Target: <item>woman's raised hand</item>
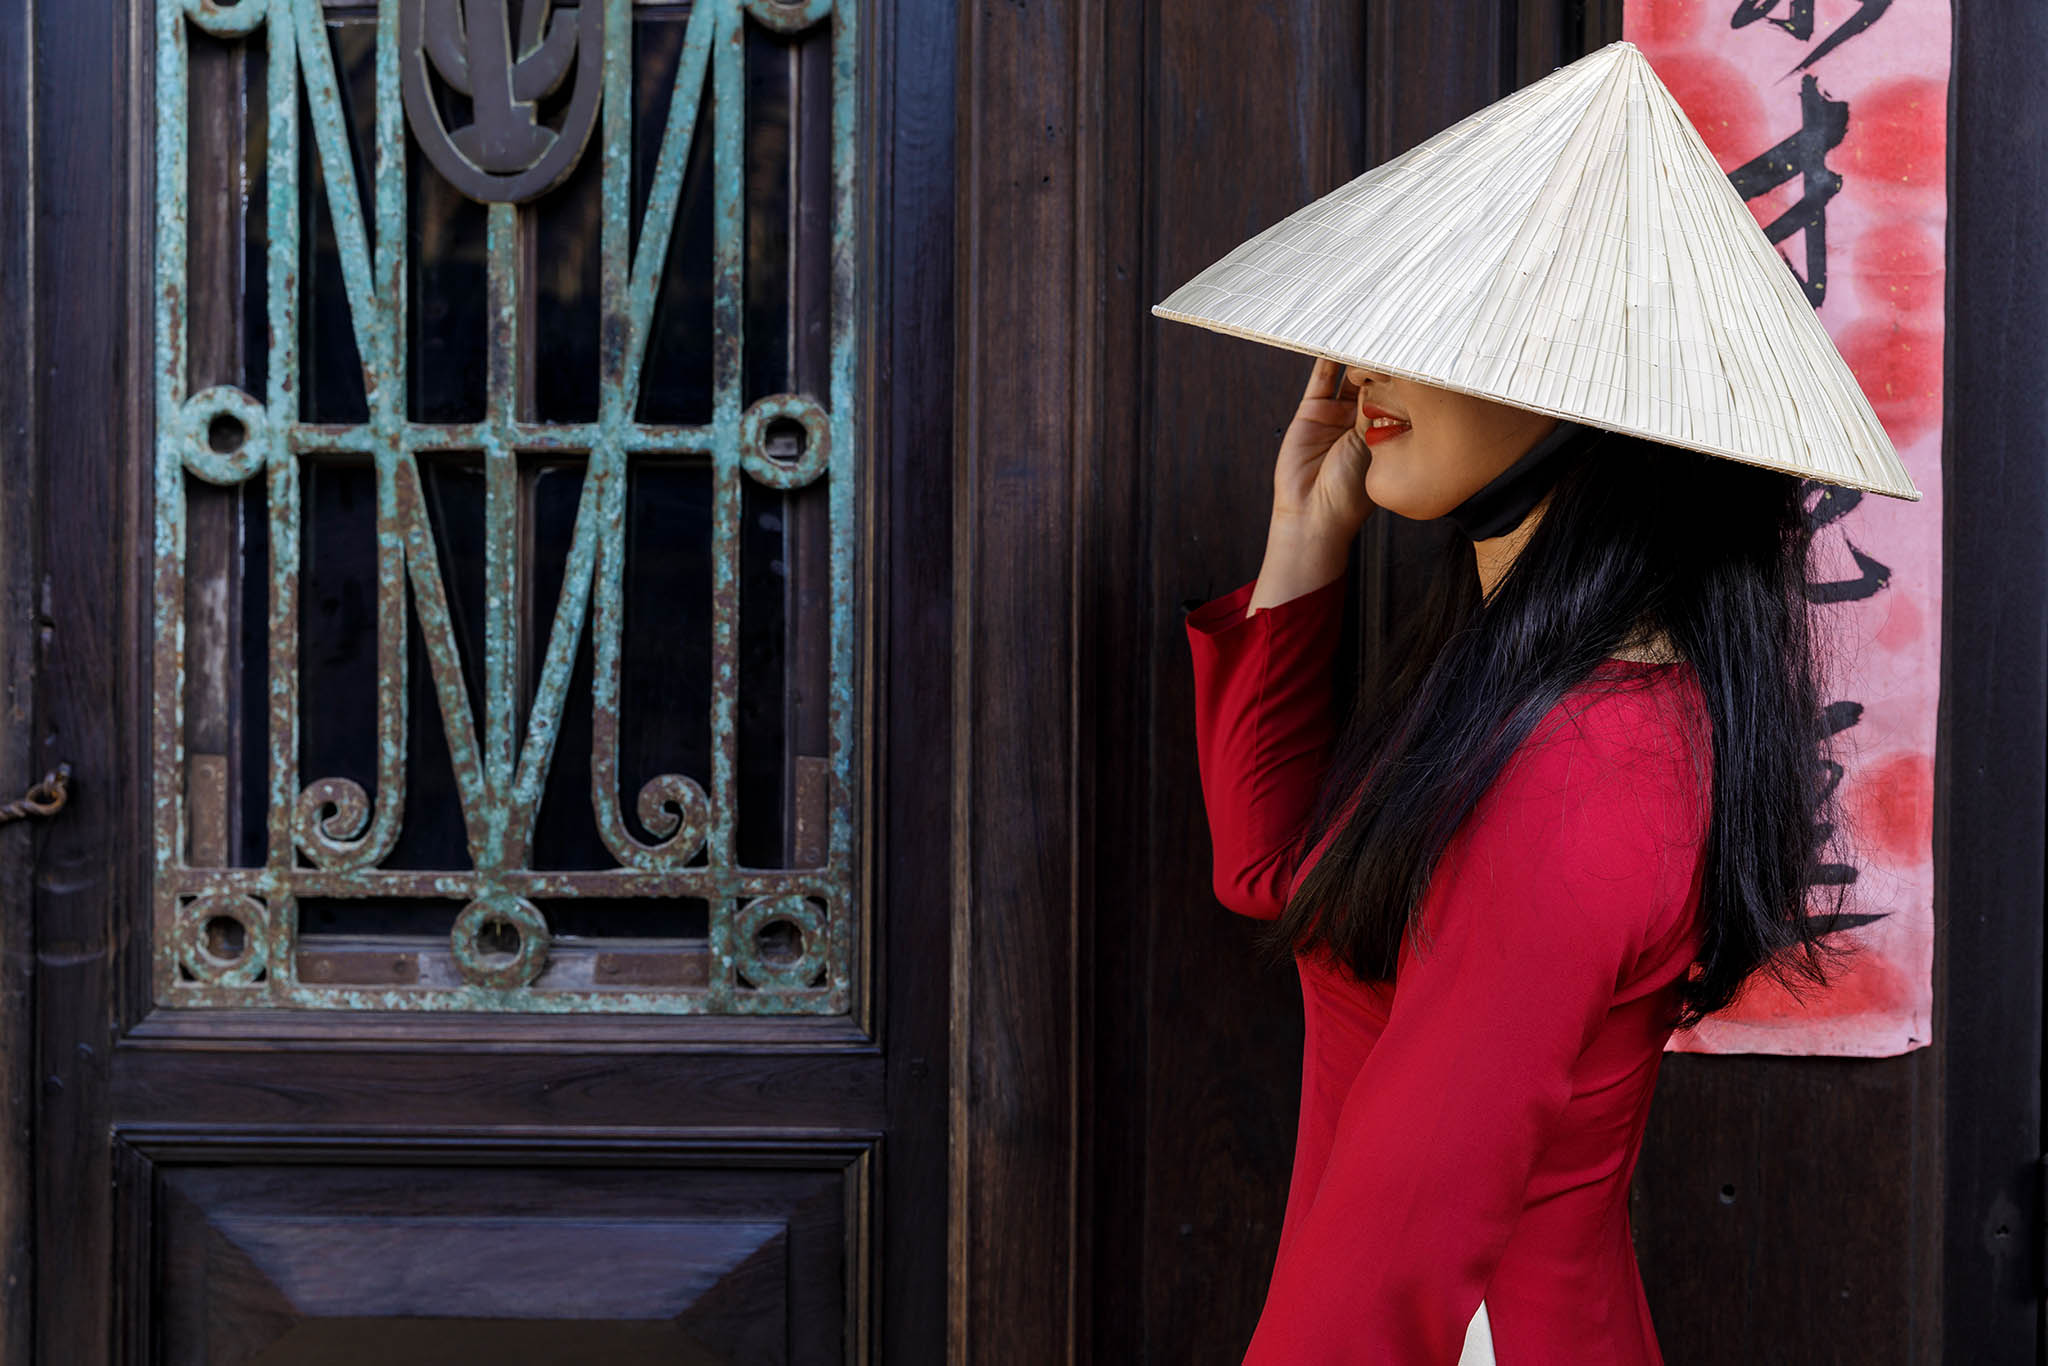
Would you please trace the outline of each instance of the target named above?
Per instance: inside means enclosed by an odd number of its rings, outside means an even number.
[[[1274,472],[1274,498],[1265,558],[1246,615],[1325,585],[1343,573],[1351,543],[1373,506],[1364,486],[1370,456],[1357,425],[1357,391],[1338,362],[1318,358],[1293,419],[1283,436]]]
[[[1373,508],[1365,489],[1365,475],[1370,456],[1357,425],[1358,386],[1350,382],[1342,365],[1329,359],[1316,359],[1306,390],[1281,441],[1274,476],[1274,517],[1308,518],[1349,542]]]

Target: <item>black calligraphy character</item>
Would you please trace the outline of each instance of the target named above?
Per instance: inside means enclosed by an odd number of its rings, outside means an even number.
[[[1822,582],[1809,582],[1804,590],[1807,600],[1814,604],[1830,604],[1867,600],[1888,586],[1891,573],[1890,567],[1865,554],[1852,543],[1846,543],[1859,572],[1856,578]]]
[[[1861,719],[1863,705],[1852,701],[1838,701],[1828,705],[1824,714],[1826,733],[1831,738],[1854,726]],[[1822,886],[1847,886],[1857,879],[1855,866],[1846,863],[1816,862],[1808,877],[1808,884]],[[1831,758],[1822,763],[1824,781],[1815,803],[1826,802],[1834,793],[1845,775],[1845,767]],[[1815,847],[1825,850],[1835,828],[1827,822],[1816,822]]]
[[[1830,99],[1820,92],[1815,76],[1802,77],[1800,130],[1728,174],[1730,181],[1745,200],[1755,199],[1797,175],[1803,179],[1803,193],[1798,202],[1764,227],[1766,236],[1774,244],[1803,229],[1805,234],[1806,275],[1799,280],[1810,305],[1819,309],[1825,296],[1827,273],[1825,211],[1827,203],[1842,187],[1842,178],[1825,164],[1825,154],[1840,144],[1847,130],[1848,102]]]
[[[1731,28],[1740,29],[1764,18],[1802,42],[1810,39],[1813,30],[1814,0],[1792,0],[1789,14],[1782,18],[1769,17],[1781,0],[1741,0],[1731,20]]]
[[[1845,543],[1858,569],[1857,578],[1806,583],[1803,593],[1811,604],[1829,604],[1866,600],[1889,586],[1891,568],[1863,552],[1845,537]],[[1861,491],[1826,484],[1816,480],[1806,480],[1802,486],[1802,495],[1806,502],[1805,521],[1810,530],[1817,531],[1840,520],[1861,503],[1864,495]]]
[[[1731,19],[1731,28],[1742,28],[1763,18],[1803,42],[1811,38],[1814,25],[1814,0],[1792,0],[1788,14],[1784,18],[1771,17],[1781,0],[1741,0]],[[1889,7],[1891,0],[1862,0],[1857,12],[1841,23],[1792,70],[1801,71],[1811,66],[1843,43],[1868,29]]]
[[[1858,879],[1856,866],[1847,863],[1820,861],[1814,864],[1807,878],[1808,885],[1826,887],[1847,887]],[[1859,723],[1864,710],[1862,704],[1852,701],[1838,701],[1828,705],[1823,716],[1828,737],[1837,735]],[[1848,913],[1837,909],[1813,916],[1820,922],[1822,935],[1834,934],[1885,918],[1885,913]],[[1832,796],[1846,772],[1839,763],[1828,759],[1823,765],[1824,781],[1817,800],[1824,802]],[[1825,822],[1816,822],[1815,846],[1824,851],[1834,832],[1834,826]]]
[[[1829,484],[1816,479],[1803,480],[1800,492],[1805,508],[1805,522],[1810,531],[1817,531],[1840,520],[1861,503],[1863,491]]]
[[[1806,583],[1803,594],[1811,604],[1836,603],[1870,598],[1888,586],[1892,570],[1845,541],[1860,573],[1852,579]],[[1810,479],[1802,482],[1806,525],[1815,532],[1840,520],[1862,502],[1863,492]],[[1810,886],[1840,887],[1855,883],[1858,869],[1846,862],[1818,861],[1807,876]],[[1864,707],[1855,701],[1836,701],[1825,708],[1826,735],[1837,736],[1860,722]],[[1841,763],[1829,758],[1822,763],[1823,783],[1816,800],[1823,804],[1833,795],[1846,773]],[[1835,912],[1828,933],[1882,917]],[[1824,851],[1834,832],[1832,824],[1816,822],[1816,847]]]

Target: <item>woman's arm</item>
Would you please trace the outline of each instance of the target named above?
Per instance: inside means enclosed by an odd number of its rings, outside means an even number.
[[[1332,728],[1330,672],[1349,548],[1371,506],[1362,486],[1368,457],[1357,426],[1357,397],[1337,363],[1318,359],[1283,439],[1274,470],[1274,496],[1264,560],[1257,580],[1194,610],[1186,619],[1195,672],[1198,758],[1214,853],[1213,882],[1218,900],[1240,914],[1273,919],[1283,908],[1300,852],[1295,846],[1318,791],[1328,759]]]
[[[1529,1178],[1570,1098],[1577,1061],[1648,948],[1666,943],[1695,886],[1706,808],[1689,756],[1646,694],[1621,693],[1553,712],[1498,779],[1446,850],[1424,901],[1422,948],[1403,942],[1388,1022],[1347,1095],[1317,1194],[1277,1267],[1245,1366],[1352,1363],[1397,1366],[1453,1362],[1524,1204]]]
[[[1300,853],[1297,844],[1326,769],[1333,729],[1331,669],[1340,623],[1345,581],[1340,577],[1247,616],[1256,584],[1245,585],[1192,611],[1185,620],[1194,666],[1197,755],[1213,850],[1212,882],[1219,902],[1236,913],[1267,919],[1280,915]]]

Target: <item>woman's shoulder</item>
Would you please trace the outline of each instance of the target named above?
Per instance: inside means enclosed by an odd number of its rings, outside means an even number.
[[[1502,802],[1532,799],[1578,818],[1632,825],[1647,818],[1661,836],[1691,841],[1704,836],[1709,804],[1712,763],[1711,725],[1692,665],[1681,661],[1653,663],[1606,658],[1547,711],[1504,767],[1488,796]]]
[[[1682,660],[1645,661],[1610,656],[1600,661],[1587,676],[1571,687],[1539,724],[1538,730],[1596,748],[1619,746],[1618,759],[1643,751],[1665,754],[1687,751],[1704,739],[1708,720],[1704,697],[1692,664]]]

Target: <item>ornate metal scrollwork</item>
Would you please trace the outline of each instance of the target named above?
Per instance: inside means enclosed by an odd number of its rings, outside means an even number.
[[[853,878],[854,278],[857,35],[852,0],[699,0],[690,8],[644,206],[633,192],[633,0],[377,0],[374,47],[376,107],[364,187],[323,0],[158,0],[154,765],[158,999],[177,1005],[672,1012],[839,1012],[850,1008]],[[830,161],[829,373],[809,391],[745,401],[742,353],[748,25],[827,42],[831,113]],[[809,738],[803,782],[818,797],[792,869],[744,866],[737,831],[742,498],[804,487],[831,561],[815,582],[830,734]],[[620,725],[628,499],[634,462],[652,457],[705,470],[712,499],[708,772],[634,774],[633,825],[622,808]],[[194,35],[261,46],[263,55],[264,383],[189,390],[185,204],[192,105],[187,52]],[[202,485],[232,486],[264,530],[266,590],[239,599],[268,650],[258,702],[238,723],[264,746],[256,866],[191,855],[195,756],[187,753],[188,506]],[[309,464],[352,459],[375,480],[375,723],[362,773],[304,772],[300,523]],[[428,164],[485,210],[489,394],[482,420],[431,424],[409,410],[408,130]],[[588,152],[601,159],[599,412],[590,422],[533,421],[520,362],[523,220]],[[687,169],[700,139],[709,140],[713,375],[710,418],[694,425],[641,422],[639,394]],[[317,166],[368,413],[353,424],[304,418],[299,338],[310,204],[300,176]],[[398,907],[462,908],[415,983],[336,985],[335,930],[309,950],[300,925],[306,904]],[[591,817],[612,867],[536,867],[531,847],[581,651],[592,661]],[[550,908],[576,903],[612,913],[661,902],[700,954],[701,976],[646,990],[611,985]],[[486,490],[482,658],[467,658],[422,480],[422,458],[454,452],[481,463]],[[408,812],[409,656],[417,649],[446,748],[467,859],[433,868],[390,867]],[[529,621],[516,605],[519,461],[536,450],[583,466],[575,520],[551,616]],[[300,958],[317,949],[322,970],[301,977]]]

